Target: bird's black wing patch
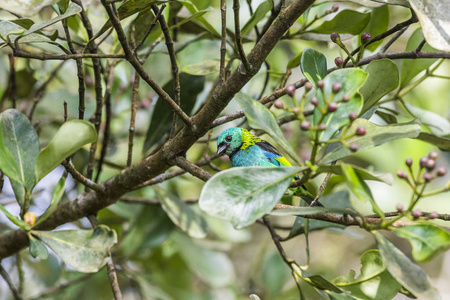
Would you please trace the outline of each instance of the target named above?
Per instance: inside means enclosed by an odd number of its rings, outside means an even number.
[[[278,156],[282,156],[281,154],[276,148],[266,141],[261,141],[254,144],[256,145],[261,148],[261,149],[270,153],[272,153]]]

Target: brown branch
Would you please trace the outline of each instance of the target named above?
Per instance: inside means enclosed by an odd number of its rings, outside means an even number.
[[[226,4],[226,0],[221,0],[221,37],[220,58],[220,80],[222,84],[225,80],[225,72],[226,46],[226,39],[227,35],[226,28],[226,8],[227,8]]]
[[[140,41],[138,45],[134,47],[133,52],[135,52],[136,53],[138,49],[142,46],[149,35],[156,25],[157,22],[159,18],[162,14],[163,10],[166,8],[166,4],[162,4],[160,9],[155,13],[155,18],[148,30],[141,41]]]
[[[17,290],[14,285],[11,279],[6,271],[2,265],[0,263],[0,274],[4,280],[5,280],[9,287],[12,293],[15,300],[21,300],[22,298]]]
[[[180,156],[176,156],[174,160],[175,164],[182,169],[188,172],[194,176],[206,182],[208,179],[212,177],[212,175],[195,164],[189,161],[184,157]]]
[[[234,19],[235,29],[235,37],[236,41],[235,41],[239,56],[241,60],[245,70],[249,70],[250,66],[249,62],[247,58],[243,48],[243,44],[241,36],[240,25],[239,15],[240,7],[239,0],[233,0]]]
[[[127,167],[130,167],[132,162],[132,156],[134,139],[135,131],[135,121],[136,117],[137,105],[139,97],[139,92],[140,78],[137,72],[135,72],[132,91],[131,112],[129,130],[128,152],[127,157]]]
[[[41,60],[62,60],[64,61],[74,59],[92,58],[96,58],[100,59],[103,58],[120,59],[124,59],[126,55],[120,54],[107,54],[89,53],[69,54],[57,55],[42,53],[34,53],[21,50],[14,50],[14,56],[17,57],[27,58]]]
[[[78,171],[70,160],[66,161],[63,161],[62,164],[65,168],[72,176],[73,178],[82,184],[87,188],[89,188],[100,193],[104,193],[105,191],[102,185],[100,185],[96,183],[88,178],[84,176],[79,172]]]
[[[122,196],[119,201],[131,204],[136,204],[155,205],[159,205],[161,204],[159,200],[157,199],[149,199],[140,197],[130,196]],[[189,199],[187,200],[183,200],[184,203],[189,204],[196,204],[198,203],[198,199]]]

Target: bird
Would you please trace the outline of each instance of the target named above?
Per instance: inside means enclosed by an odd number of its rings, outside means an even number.
[[[273,146],[268,142],[257,136],[252,134],[246,129],[238,127],[233,127],[225,130],[221,133],[217,141],[217,154],[221,154],[224,153],[229,156],[231,165],[233,167],[258,166],[292,166],[286,158]],[[313,203],[314,199],[314,197],[308,192],[304,186],[302,186],[295,189],[294,193],[298,195],[309,204]],[[318,206],[323,206],[320,202],[316,201],[314,204]],[[298,175],[295,175],[294,180],[300,179]]]

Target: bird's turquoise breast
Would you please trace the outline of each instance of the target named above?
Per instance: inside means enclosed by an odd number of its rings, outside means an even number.
[[[278,166],[281,164],[275,160],[275,155],[271,153],[268,153],[256,145],[252,145],[246,149],[241,149],[234,154],[230,159],[232,167],[245,166]]]

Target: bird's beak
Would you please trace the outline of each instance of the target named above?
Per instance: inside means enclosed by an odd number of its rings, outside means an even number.
[[[229,145],[225,143],[221,143],[220,145],[219,143],[217,150],[217,154],[221,154],[225,152],[227,149]]]

